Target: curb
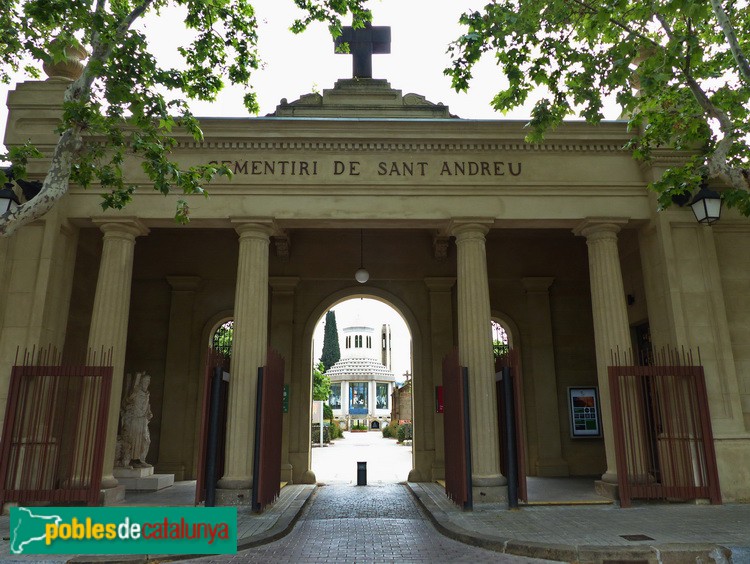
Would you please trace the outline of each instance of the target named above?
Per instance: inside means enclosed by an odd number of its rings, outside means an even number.
[[[279,539],[287,535],[292,529],[310,500],[317,492],[318,487],[316,486],[308,490],[302,490],[288,506],[295,509],[293,511],[287,510],[283,512],[281,516],[274,526],[263,533],[255,537],[251,537],[246,540],[238,540],[238,551],[269,543]]]
[[[297,494],[273,526],[259,535],[238,540],[237,547],[237,552],[250,548],[273,542],[285,536],[293,529],[303,510],[317,492],[317,485],[315,487],[303,490]],[[78,556],[66,561],[70,564],[99,564],[104,562],[112,564],[146,564],[150,562],[173,562],[191,559],[210,557],[210,554],[173,554],[169,555],[140,555]]]
[[[468,530],[452,522],[448,514],[437,505],[425,491],[416,489],[407,481],[407,486],[418,502],[429,516],[432,523],[441,534],[460,542],[506,554],[581,564],[600,564],[610,562],[634,561],[652,564],[676,564],[684,562],[731,563],[733,552],[730,548],[712,543],[641,545],[636,547],[583,545],[568,545],[520,541],[485,535]]]

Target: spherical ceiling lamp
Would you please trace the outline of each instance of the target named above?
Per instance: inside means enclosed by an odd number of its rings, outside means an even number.
[[[357,282],[364,284],[369,280],[369,272],[364,268],[363,263],[363,232],[364,231],[360,230],[360,267],[355,273],[355,278]]]
[[[363,284],[367,282],[369,278],[369,273],[366,269],[362,268],[359,268],[355,273],[355,278],[358,282]]]

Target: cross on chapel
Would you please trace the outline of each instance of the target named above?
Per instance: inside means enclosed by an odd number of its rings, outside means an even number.
[[[353,78],[372,78],[372,54],[390,54],[391,30],[388,26],[372,27],[371,22],[366,22],[364,28],[354,28],[350,26],[342,28],[342,34],[334,40],[336,53],[339,53],[338,49],[344,42],[349,45],[350,53],[353,57]]]

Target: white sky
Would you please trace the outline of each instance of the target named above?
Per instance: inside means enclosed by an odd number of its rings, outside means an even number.
[[[450,64],[446,51],[449,43],[462,33],[457,21],[462,12],[483,6],[485,0],[381,0],[372,2],[373,25],[390,26],[392,36],[391,55],[373,55],[373,78],[386,78],[396,88],[425,95],[430,101],[447,103],[455,114],[468,118],[489,118],[497,115],[489,106],[489,101],[502,82],[493,62],[488,60],[482,65],[481,80],[475,81],[476,90],[462,96],[451,90],[449,78],[443,75],[443,69]],[[334,53],[333,42],[325,25],[315,24],[302,34],[296,36],[287,30],[300,12],[290,0],[254,0],[259,23],[259,49],[265,66],[252,83],[258,94],[262,116],[273,111],[281,98],[293,100],[306,93],[332,87],[337,78],[351,78],[351,56]],[[241,104],[241,93],[227,93],[220,104],[195,106],[196,115],[246,115]]]
[[[379,0],[371,3],[374,25],[390,26],[392,30],[391,54],[373,56],[373,78],[386,78],[394,88],[425,95],[428,100],[448,105],[452,113],[463,118],[482,119],[503,117],[491,109],[489,104],[493,96],[504,84],[491,56],[480,62],[474,73],[475,78],[468,93],[457,93],[450,88],[450,79],[442,74],[450,62],[446,50],[449,43],[463,32],[457,22],[461,13],[482,7],[486,0]],[[351,78],[351,56],[334,53],[333,43],[325,24],[315,24],[303,34],[295,35],[288,30],[299,12],[291,0],[254,0],[259,23],[259,45],[264,67],[255,74],[252,83],[259,99],[261,116],[273,111],[283,97],[291,101],[308,92],[332,87],[337,78]],[[145,19],[141,24],[154,42],[157,57],[163,60],[173,57],[178,44],[186,42],[189,36],[181,25],[180,12],[168,9],[158,18]],[[242,91],[227,89],[215,103],[194,103],[193,110],[197,116],[248,116],[242,105]],[[6,117],[5,98],[10,86],[0,85],[0,128],[4,133]],[[506,117],[528,118],[530,104]]]

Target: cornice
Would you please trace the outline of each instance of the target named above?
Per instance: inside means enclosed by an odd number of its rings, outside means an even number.
[[[322,141],[293,140],[289,141],[278,140],[270,141],[237,141],[233,140],[219,141],[208,140],[201,142],[190,141],[176,143],[177,150],[244,150],[253,151],[266,150],[270,151],[291,150],[341,153],[346,152],[371,151],[390,152],[489,152],[564,153],[578,152],[613,153],[629,155],[630,151],[615,143],[582,143],[578,142],[533,144],[508,142],[488,143],[418,142],[414,141],[394,142]]]

